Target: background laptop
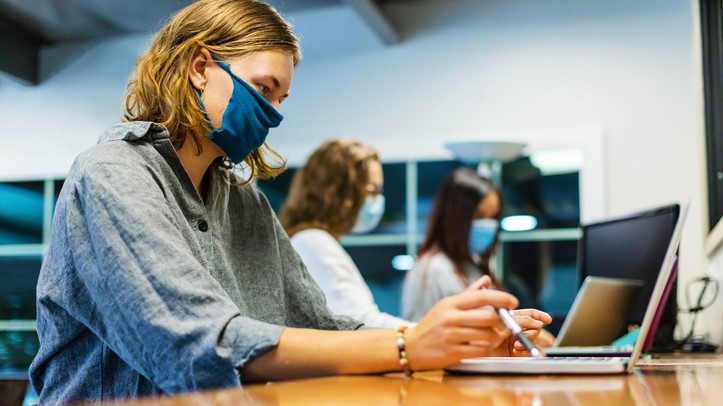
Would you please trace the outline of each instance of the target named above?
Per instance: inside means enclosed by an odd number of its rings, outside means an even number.
[[[680,205],[671,204],[611,219],[582,226],[582,238],[579,245],[578,257],[580,280],[588,276],[634,279],[643,281],[644,285],[637,300],[633,303],[628,319],[629,325],[640,325],[643,319],[672,235],[680,213]],[[672,341],[677,315],[677,300],[669,300],[662,310],[657,342]],[[677,296],[677,283],[674,277],[670,289],[672,298]]]
[[[588,276],[583,283],[562,326],[555,342],[555,347],[578,346],[606,346],[625,333],[632,304],[637,300],[643,284],[640,280],[613,278],[607,278]]]
[[[556,346],[545,350],[546,354],[551,356],[629,356],[633,349],[633,345],[617,345],[614,341],[612,345],[584,346]],[[677,277],[677,255],[673,262],[672,269],[655,312],[651,325],[646,334],[644,343],[642,349],[643,353],[649,352],[652,348],[653,341],[661,318],[665,308],[671,289]],[[561,336],[559,334],[556,343],[560,340]]]
[[[618,336],[624,335],[628,326],[637,326],[641,324],[671,238],[680,214],[680,205],[670,204],[582,226],[582,237],[579,244],[578,265],[581,279],[591,276],[634,279],[643,281],[643,286],[638,297],[631,306],[625,325]],[[666,342],[672,343],[677,313],[677,304],[675,300],[665,300],[670,296],[675,298],[677,285],[674,271],[666,282],[667,286],[660,304],[656,309],[658,321],[653,325],[647,335],[651,336],[644,351],[650,350],[653,342],[652,336],[658,333],[658,347],[664,347]],[[632,350],[632,345],[612,346],[613,340],[594,347],[570,343],[549,349],[547,353],[557,356],[628,356]]]
[[[492,357],[463,359],[445,370],[455,372],[485,374],[600,374],[629,373],[633,371],[635,364],[641,353],[647,334],[650,329],[658,307],[661,301],[675,263],[677,249],[679,244],[683,225],[688,208],[687,202],[681,206],[676,204],[668,207],[674,206],[677,213],[674,229],[668,240],[666,249],[661,262],[640,327],[640,332],[629,357],[596,357],[588,358],[564,357],[552,357],[537,359],[526,357]]]

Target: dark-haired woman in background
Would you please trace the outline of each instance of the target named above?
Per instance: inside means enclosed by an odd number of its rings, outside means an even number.
[[[402,316],[409,320],[419,320],[439,299],[457,294],[483,275],[489,275],[494,278],[490,268],[490,260],[496,250],[501,209],[500,195],[490,181],[478,175],[473,169],[461,168],[456,170],[447,177],[438,191],[423,245],[420,249],[416,265],[407,275],[404,282],[402,301]]]
[[[506,290],[500,281],[494,277],[493,258],[497,249],[502,211],[502,197],[491,181],[477,174],[474,170],[467,168],[460,168],[451,173],[442,184],[437,194],[423,245],[420,249],[416,265],[405,277],[402,295],[402,316],[406,319],[414,321],[418,320],[441,299],[458,294],[463,291],[472,283],[484,275],[491,276],[495,289]],[[538,343],[544,347],[552,345],[555,336],[542,329]]]

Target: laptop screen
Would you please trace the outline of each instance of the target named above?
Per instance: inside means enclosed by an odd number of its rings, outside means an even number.
[[[583,235],[580,245],[580,263],[581,280],[588,276],[635,279],[643,281],[643,286],[638,297],[632,306],[629,323],[640,325],[650,299],[679,215],[679,206],[675,204],[638,213],[624,217],[583,226]]]

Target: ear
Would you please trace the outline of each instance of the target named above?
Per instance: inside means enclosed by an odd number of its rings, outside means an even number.
[[[200,92],[203,92],[206,86],[207,80],[207,72],[206,70],[212,60],[209,51],[204,48],[198,47],[189,63],[189,80],[194,88]]]

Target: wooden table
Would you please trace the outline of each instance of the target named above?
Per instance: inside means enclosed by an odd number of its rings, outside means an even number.
[[[640,361],[635,373],[628,375],[604,376],[474,376],[447,375],[440,371],[418,373],[410,379],[398,374],[320,378],[244,386],[244,388],[117,403],[122,405],[157,406],[184,405],[353,405],[377,406],[398,405],[535,405],[723,405],[723,355],[684,356],[676,355]]]

